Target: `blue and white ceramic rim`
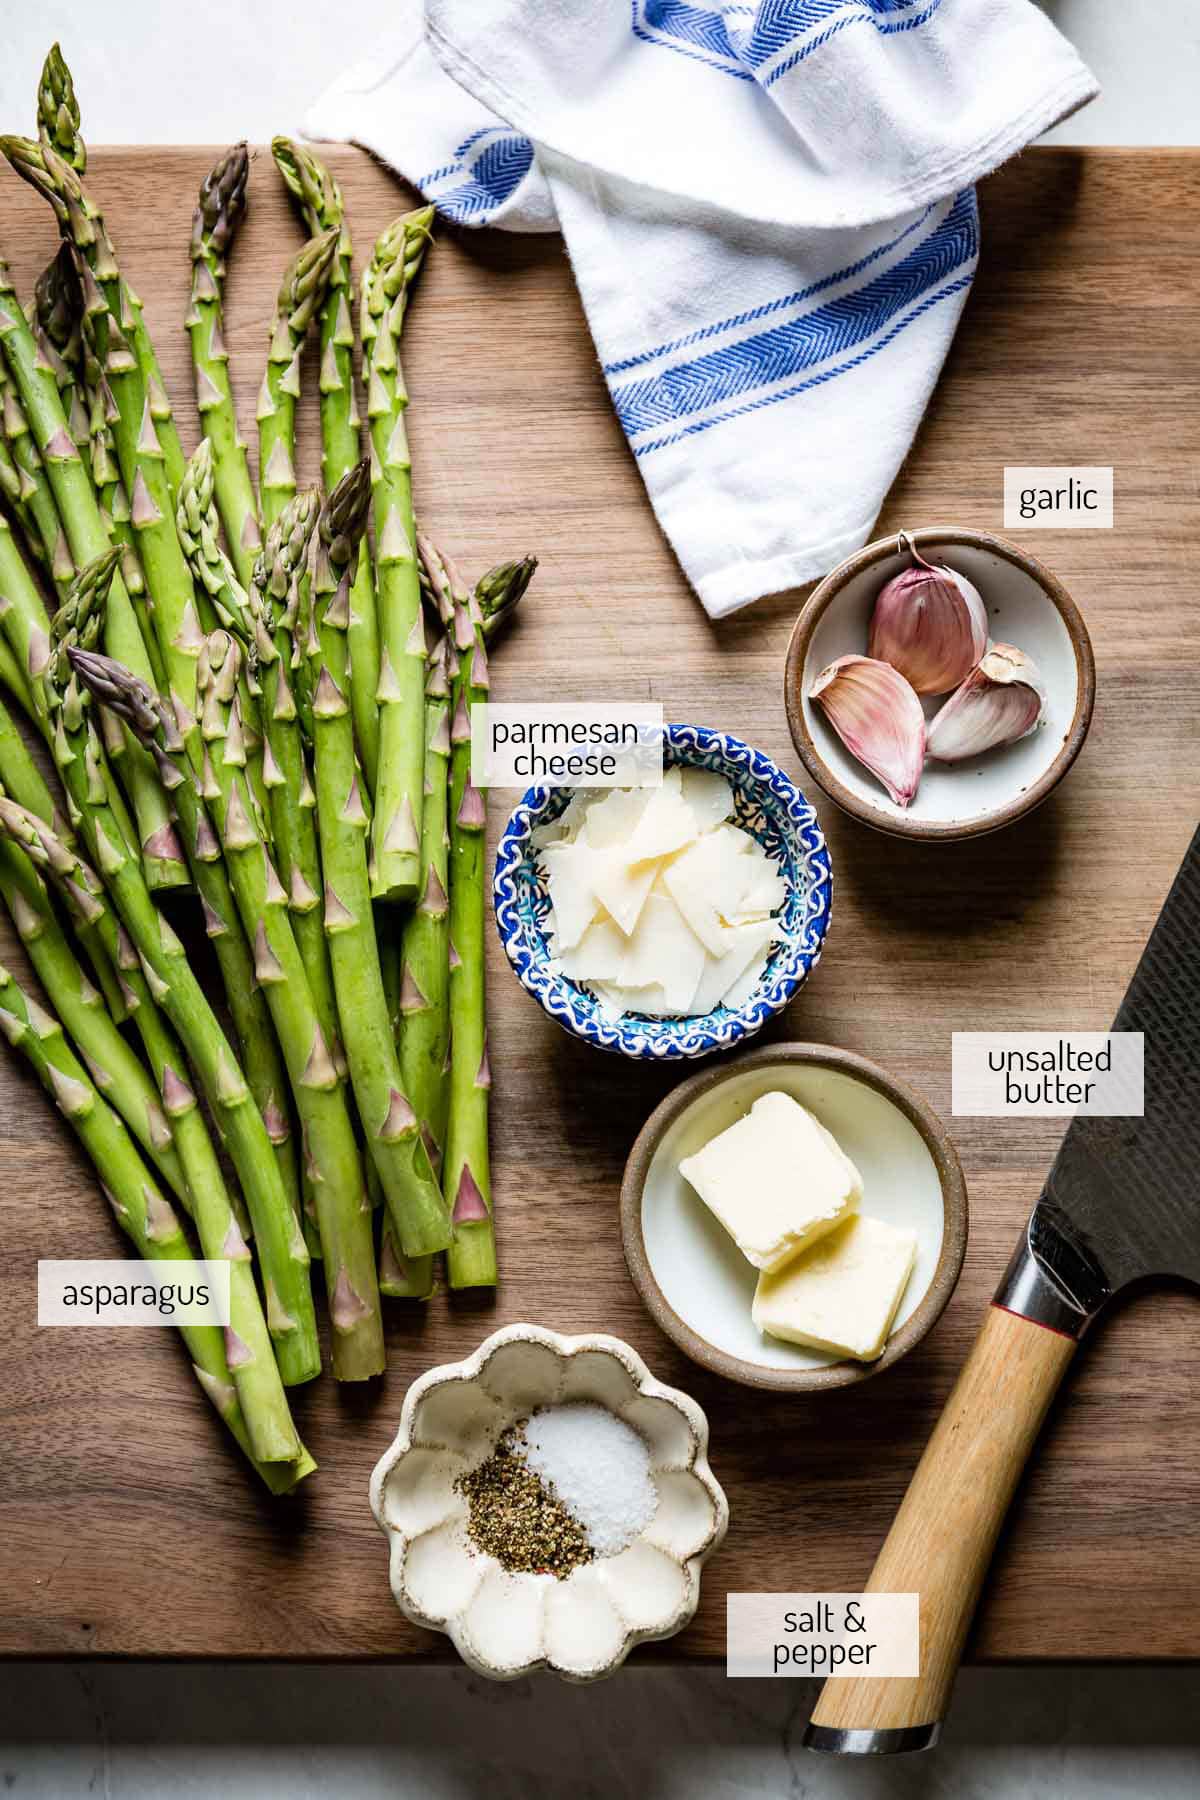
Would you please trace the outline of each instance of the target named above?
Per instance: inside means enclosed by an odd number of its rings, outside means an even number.
[[[734,790],[735,822],[759,840],[779,866],[788,890],[780,918],[784,931],[752,996],[735,1011],[723,1006],[703,1017],[657,1019],[632,1014],[613,1021],[588,991],[553,968],[544,926],[551,904],[530,843],[531,831],[558,818],[571,799],[573,788],[531,787],[512,813],[497,849],[493,886],[496,923],[506,953],[522,985],[565,1030],[599,1048],[631,1057],[669,1062],[703,1057],[731,1047],[751,1036],[789,1003],[819,960],[830,917],[832,880],[827,846],[811,804],[770,757],[727,734],[683,723],[665,726],[664,762],[701,767],[724,775]]]

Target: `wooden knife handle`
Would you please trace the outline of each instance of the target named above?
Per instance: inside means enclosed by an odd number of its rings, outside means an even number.
[[[920,1596],[920,1675],[914,1678],[839,1677],[826,1680],[804,1739],[809,1748],[844,1753],[885,1753],[926,1748],[936,1742],[973,1614],[1002,1522],[1046,1413],[1076,1349],[1078,1341],[993,1304],[930,1439],[867,1584],[867,1592],[918,1592]]]

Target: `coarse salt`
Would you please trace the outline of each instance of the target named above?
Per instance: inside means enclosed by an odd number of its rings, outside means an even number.
[[[648,1448],[638,1433],[603,1406],[592,1402],[573,1402],[545,1409],[528,1418],[524,1430],[527,1464],[551,1486],[563,1506],[580,1522],[596,1555],[611,1556],[625,1548],[652,1519],[659,1499],[651,1473]]]

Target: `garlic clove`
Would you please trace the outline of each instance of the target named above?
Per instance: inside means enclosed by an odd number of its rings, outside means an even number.
[[[921,703],[911,685],[889,662],[857,655],[846,655],[830,664],[814,679],[808,695],[820,705],[848,751],[877,777],[897,805],[906,808],[916,793],[925,756],[926,729]]]
[[[888,662],[905,677],[918,694],[942,694],[958,686],[976,666],[987,648],[987,616],[982,598],[972,583],[952,568],[928,564],[903,532],[899,541],[912,555],[915,565],[889,581],[878,594],[872,616],[868,646],[870,657]]]
[[[1037,666],[1017,647],[1006,644],[995,644],[929,723],[927,734],[928,757],[944,763],[955,763],[1001,745],[1012,744],[1032,732],[1043,718],[1047,694]]]

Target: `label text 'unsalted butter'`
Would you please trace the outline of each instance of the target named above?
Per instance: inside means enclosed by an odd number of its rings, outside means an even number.
[[[1144,1109],[1144,1034],[1133,1032],[955,1032],[952,1043],[952,1111],[955,1116],[975,1117],[1142,1116]]]

